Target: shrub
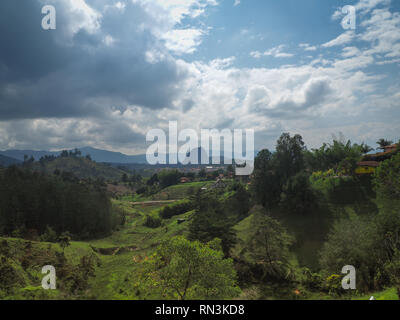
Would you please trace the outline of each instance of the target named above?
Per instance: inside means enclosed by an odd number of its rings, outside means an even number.
[[[47,226],[45,232],[40,236],[40,240],[43,242],[57,242],[57,233],[49,226]]]
[[[147,216],[145,221],[144,226],[151,228],[156,228],[160,227],[162,223],[160,218],[155,218],[151,216]]]
[[[194,205],[190,202],[186,201],[188,202],[182,202],[178,204],[171,206],[167,206],[160,211],[159,216],[163,219],[170,219],[171,217],[183,214],[194,209]]]

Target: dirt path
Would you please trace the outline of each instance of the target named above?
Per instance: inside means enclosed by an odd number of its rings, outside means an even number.
[[[134,202],[129,202],[129,204],[134,205],[150,205],[165,204],[172,203],[181,200],[160,200],[156,201],[152,201]]]

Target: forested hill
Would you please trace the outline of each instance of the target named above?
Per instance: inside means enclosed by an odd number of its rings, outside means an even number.
[[[20,163],[20,161],[16,159],[9,157],[1,155],[0,156],[0,166],[6,167],[11,165]]]
[[[43,158],[39,161],[25,164],[31,167],[32,169],[49,174],[67,172],[71,173],[75,176],[82,179],[93,178],[91,179],[102,178],[110,181],[120,181],[125,171],[121,170],[102,163],[98,163],[86,157],[58,157],[56,158],[49,158],[47,159]]]

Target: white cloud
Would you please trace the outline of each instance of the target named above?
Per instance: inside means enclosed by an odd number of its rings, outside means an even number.
[[[285,46],[283,45],[279,45],[279,46],[272,48],[262,53],[258,51],[254,51],[250,53],[250,56],[257,59],[262,57],[263,56],[272,56],[276,58],[289,58],[294,56],[294,54],[288,53],[283,52],[282,49],[283,50]]]
[[[163,35],[162,39],[165,40],[167,49],[179,55],[184,54],[191,54],[195,52],[197,47],[201,43],[201,39],[205,32],[199,29],[192,28],[190,29],[175,29],[168,32]]]
[[[303,48],[306,51],[313,51],[317,50],[317,47],[315,46],[313,46],[307,43],[302,43],[298,45],[300,46],[299,47]]]
[[[343,45],[348,43],[354,40],[355,36],[355,35],[354,31],[348,31],[343,33],[336,38],[326,43],[322,44],[322,47],[326,48],[330,47]]]
[[[343,48],[342,57],[347,58],[360,55],[361,53],[361,52],[358,48],[353,46],[354,47],[347,47]]]
[[[240,5],[241,1],[242,0],[235,0],[234,2],[234,6],[236,6]]]

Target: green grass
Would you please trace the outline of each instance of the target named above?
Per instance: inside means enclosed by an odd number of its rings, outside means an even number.
[[[389,288],[383,291],[371,293],[370,294],[357,297],[353,298],[353,300],[369,300],[372,295],[376,300],[399,300],[399,295],[398,297],[396,288]]]
[[[151,196],[149,200],[180,200],[185,198],[195,193],[200,189],[204,187],[209,187],[216,182],[214,181],[208,181],[204,182],[196,182],[181,184],[176,185],[168,187],[162,190],[155,195]]]

